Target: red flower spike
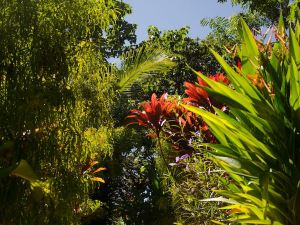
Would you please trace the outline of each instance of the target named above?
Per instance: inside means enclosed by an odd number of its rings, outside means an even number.
[[[252,83],[254,85],[261,90],[263,90],[265,88],[265,84],[263,78],[260,76],[256,74],[254,75],[247,75],[247,77]]]
[[[209,130],[208,125],[205,123],[204,122],[201,128],[202,132],[203,130],[204,132]]]

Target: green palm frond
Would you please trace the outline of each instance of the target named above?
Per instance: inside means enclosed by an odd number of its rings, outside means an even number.
[[[152,75],[165,73],[171,70],[175,65],[175,63],[171,61],[170,57],[166,53],[160,49],[151,49],[145,46],[129,51],[123,56],[124,60],[119,71],[118,76],[119,80],[117,84],[121,93],[127,90],[136,82],[146,78]]]

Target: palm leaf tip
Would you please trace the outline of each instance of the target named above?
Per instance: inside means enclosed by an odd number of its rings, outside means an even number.
[[[132,85],[138,81],[146,78],[152,75],[158,74],[165,73],[169,71],[174,68],[175,64],[168,55],[163,50],[159,49],[149,49],[145,47],[142,47],[137,49],[129,51],[123,56],[124,60],[118,74],[119,81],[117,84],[121,93],[127,91]]]

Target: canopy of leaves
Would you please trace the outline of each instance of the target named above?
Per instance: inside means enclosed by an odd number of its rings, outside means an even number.
[[[190,71],[186,64],[188,63],[196,69],[210,73],[214,73],[219,70],[219,66],[215,62],[213,58],[208,52],[207,43],[204,43],[198,39],[193,39],[188,37],[188,28],[187,27],[176,30],[170,30],[162,33],[157,27],[150,26],[148,30],[149,39],[140,44],[154,48],[164,49],[169,54],[173,55],[172,59],[177,65],[170,71],[164,74],[159,73],[151,79],[147,81],[144,85],[137,87],[143,97],[141,98],[145,100],[154,92],[161,94],[167,92],[170,94],[184,94],[183,82],[187,80],[195,80],[196,78]]]
[[[289,15],[289,11],[288,7],[290,2],[289,0],[263,0],[265,1],[257,0],[231,0],[231,3],[237,5],[235,4],[239,4],[246,8],[250,9],[252,13],[253,12],[256,12],[267,19],[273,24],[278,22],[280,14],[280,10],[282,10],[282,12],[285,18]],[[227,0],[218,0],[218,2],[227,2]]]
[[[89,174],[83,175],[84,168],[105,148],[109,151],[110,146],[107,142],[108,130],[99,126],[111,126],[110,107],[115,96],[109,92],[109,87],[112,83],[113,76],[107,76],[107,67],[102,63],[104,56],[99,50],[100,40],[94,38],[99,34],[99,30],[106,30],[112,26],[122,11],[116,1],[111,0],[107,1],[36,1],[32,0],[22,1],[5,1],[1,2],[0,17],[0,109],[1,113],[0,140],[1,149],[0,164],[2,176],[0,183],[0,224],[77,224],[82,214],[79,207],[88,197],[92,182]],[[32,187],[29,182],[15,176],[10,176],[6,169],[25,161],[29,163],[36,175],[46,188],[47,192]],[[93,92],[99,92],[98,96],[91,104],[100,106],[93,125],[102,131],[101,141],[103,145],[97,146],[85,143],[94,139],[85,136],[98,135],[98,132],[84,133],[87,128],[91,126],[95,111],[90,109]]]
[[[228,18],[223,17],[207,18],[201,19],[200,24],[203,26],[207,26],[211,28],[211,31],[205,39],[206,43],[210,43],[210,47],[215,48],[221,49],[225,52],[224,45],[228,49],[230,49],[239,43],[238,26],[239,21],[242,17],[252,29],[258,32],[260,31],[262,26],[266,26],[269,25],[268,21],[257,12],[256,11],[252,12],[248,11],[249,12],[245,12],[239,13]]]

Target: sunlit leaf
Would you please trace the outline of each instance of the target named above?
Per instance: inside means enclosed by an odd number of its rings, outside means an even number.
[[[91,180],[97,182],[105,183],[105,180],[103,178],[97,177],[92,177]]]

